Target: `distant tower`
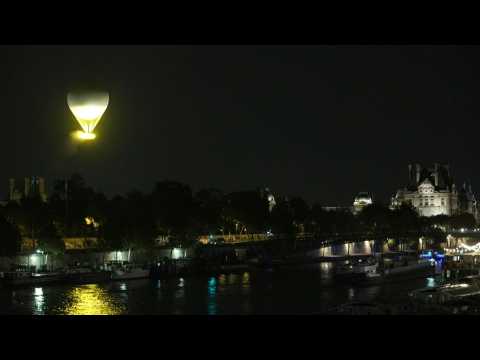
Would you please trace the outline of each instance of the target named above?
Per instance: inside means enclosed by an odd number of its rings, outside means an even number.
[[[33,176],[31,177],[26,177],[24,180],[24,196],[25,198],[30,197],[34,197],[38,196],[43,201],[47,201],[47,197],[45,189],[46,187],[44,178],[40,177]]]
[[[45,201],[47,200],[47,197],[45,189],[45,182],[44,178],[40,177],[38,180],[38,183],[39,193],[42,200]]]
[[[11,178],[9,180],[9,200],[12,201],[14,200],[15,192],[15,179]]]
[[[264,187],[260,189],[260,194],[262,198],[267,199],[269,208],[269,212],[271,212],[276,205],[276,202],[273,194],[268,187]]]
[[[24,196],[27,197],[29,196],[30,192],[30,178],[26,177],[24,179]]]
[[[14,178],[9,178],[9,201],[19,201],[23,198],[39,196],[42,201],[46,202],[47,200],[46,187],[44,178],[40,177],[33,177],[25,177],[23,180],[23,189],[17,188],[17,184],[18,184]]]
[[[409,164],[408,167],[408,183],[410,187],[413,183],[412,168],[412,164]]]
[[[415,185],[418,185],[420,182],[421,169],[421,165],[417,163],[415,164],[416,170],[416,181]]]

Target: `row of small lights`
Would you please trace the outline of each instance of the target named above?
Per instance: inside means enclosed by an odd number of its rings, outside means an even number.
[[[472,229],[461,228],[460,231],[461,232],[463,233],[470,230],[471,231],[475,232],[479,232],[480,230],[480,228],[476,228]]]

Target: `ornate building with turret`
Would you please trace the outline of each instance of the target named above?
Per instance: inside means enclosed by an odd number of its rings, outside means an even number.
[[[423,165],[417,163],[408,165],[408,184],[404,188],[397,191],[396,195],[391,198],[391,208],[399,207],[403,203],[410,203],[418,211],[421,216],[452,215],[464,213],[469,213],[473,215],[478,222],[477,203],[470,184],[464,183],[462,187],[457,187],[450,172],[450,168],[448,164],[441,164],[435,163],[432,169],[421,166]]]

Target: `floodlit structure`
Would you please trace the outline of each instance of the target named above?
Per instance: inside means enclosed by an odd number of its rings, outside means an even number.
[[[108,92],[94,92],[91,91],[87,92],[70,92],[67,96],[67,103],[71,111],[84,131],[79,131],[76,135],[79,140],[93,140],[96,136],[93,131],[100,121],[102,116],[108,107],[109,100],[109,96]]]
[[[268,202],[269,212],[271,212],[276,205],[275,197],[274,196],[270,189],[267,187],[265,187],[260,189],[260,194],[262,198],[266,198]]]
[[[448,164],[443,164],[435,163],[433,168],[424,167],[417,163],[408,165],[409,172],[408,185],[402,189],[399,189],[396,194],[391,200],[391,208],[395,208],[399,206],[403,203],[409,203],[418,211],[421,216],[452,215],[466,213],[472,214],[478,222],[477,203],[470,184],[464,183],[462,188],[457,188],[450,173],[450,168]]]
[[[372,196],[367,192],[360,192],[355,198],[353,204],[353,213],[356,214],[360,212],[365,206],[370,205],[373,203]]]

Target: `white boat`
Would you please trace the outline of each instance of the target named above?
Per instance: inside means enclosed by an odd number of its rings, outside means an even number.
[[[419,274],[428,273],[433,271],[432,263],[428,260],[418,259],[410,259],[410,261],[404,259],[401,261],[394,261],[386,258],[382,266],[370,257],[369,259],[354,263],[350,263],[343,266],[336,270],[335,274],[337,278],[351,280],[359,280],[378,281],[398,275],[409,274],[407,273]]]
[[[348,262],[335,270],[335,276],[341,278],[345,277],[346,278],[354,278],[375,277],[378,272],[378,263],[374,259],[370,258],[366,260],[361,260],[361,259],[354,263]]]
[[[427,287],[412,291],[409,295],[413,300],[425,303],[438,304],[442,304],[454,301],[468,297],[480,295],[480,275],[474,275],[472,276],[468,276],[456,282],[434,287]]]
[[[123,264],[121,265],[113,266],[111,276],[112,280],[125,280],[136,279],[149,278],[150,274],[150,269],[145,269],[139,266],[132,264]]]
[[[3,282],[7,285],[14,286],[18,286],[27,285],[25,286],[34,285],[41,285],[48,284],[61,281],[63,278],[63,274],[58,272],[42,273],[38,273],[22,271],[15,271],[11,272],[4,273]]]

